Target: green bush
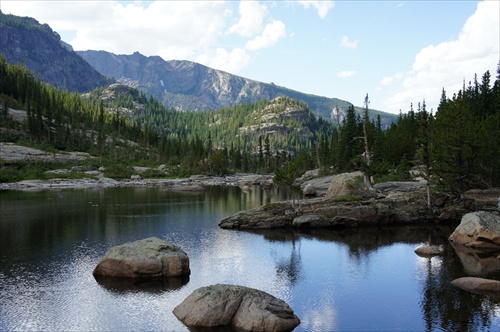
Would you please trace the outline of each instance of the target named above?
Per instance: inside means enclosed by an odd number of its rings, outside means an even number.
[[[132,167],[128,166],[129,165],[117,164],[112,164],[105,166],[104,176],[109,178],[118,179],[129,179],[131,176],[136,174]]]

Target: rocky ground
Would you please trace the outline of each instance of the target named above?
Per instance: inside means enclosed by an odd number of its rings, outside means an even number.
[[[207,186],[216,186],[221,185],[246,187],[247,186],[271,183],[273,175],[236,174],[228,176],[218,177],[195,175],[188,178],[176,179],[143,179],[140,174],[148,170],[164,171],[164,167],[161,166],[157,169],[137,166],[133,168],[137,174],[128,179],[120,180],[105,177],[103,169],[95,170],[85,166],[78,166],[78,162],[94,157],[86,153],[78,152],[60,152],[52,153],[29,147],[3,142],[0,146],[0,159],[4,162],[33,161],[56,162],[65,163],[70,162],[76,165],[68,169],[60,169],[49,171],[54,178],[47,180],[28,180],[11,183],[0,183],[0,190],[30,190],[53,189],[72,189],[95,188],[122,187],[162,186],[168,189],[179,191],[202,191]],[[79,179],[69,179],[64,177],[73,172],[83,173],[89,176]]]

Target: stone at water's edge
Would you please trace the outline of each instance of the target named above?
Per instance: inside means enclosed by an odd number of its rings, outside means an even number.
[[[433,256],[442,255],[443,254],[443,250],[441,247],[432,245],[423,245],[417,248],[416,248],[414,252],[418,255],[424,257],[429,257]]]
[[[219,227],[226,229],[252,229],[305,228],[315,229],[319,228],[371,226],[397,224],[407,224],[421,222],[430,222],[434,220],[434,216],[426,206],[425,200],[419,198],[408,201],[408,199],[390,200],[337,201],[324,198],[309,199],[289,201],[274,203],[248,210],[238,212],[219,221]]]
[[[462,289],[467,291],[483,295],[487,295],[496,297],[500,297],[500,281],[488,279],[472,277],[464,277],[453,280],[451,283],[454,286]]]
[[[267,293],[256,289],[235,285],[217,284],[197,289],[172,311],[175,316],[189,327],[206,327],[229,326],[241,331],[290,331],[300,324],[300,320],[286,302]]]
[[[481,211],[468,213],[462,217],[460,224],[450,236],[449,241],[472,248],[500,248],[500,216],[489,212]]]
[[[146,279],[189,276],[190,274],[189,259],[187,255],[180,247],[155,237],[149,238],[117,246],[109,249],[93,271],[94,277],[110,277],[140,279]]]

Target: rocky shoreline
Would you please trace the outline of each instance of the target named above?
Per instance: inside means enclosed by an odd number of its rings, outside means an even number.
[[[334,175],[324,196],[269,204],[245,211],[241,211],[227,217],[220,221],[219,227],[226,229],[238,229],[242,230],[287,228],[298,229],[313,229],[347,227],[391,225],[403,224],[459,222],[464,215],[470,212],[481,211],[500,212],[500,188],[494,188],[483,190],[474,189],[466,192],[460,197],[452,197],[445,194],[435,194],[430,204],[426,201],[425,181],[393,182],[380,183],[374,186],[375,191],[367,191],[363,185],[355,183],[359,174],[355,172]],[[302,186],[305,192],[307,184]]]
[[[143,179],[139,177],[132,179],[117,180],[105,177],[100,171],[88,171],[89,178],[75,179],[55,178],[47,180],[27,180],[10,183],[0,183],[0,191],[5,190],[40,190],[55,189],[53,190],[68,189],[105,188],[116,187],[161,187],[175,191],[203,191],[208,186],[238,186],[244,188],[247,186],[268,184],[272,182],[272,175],[237,174],[229,176],[219,177],[215,177],[199,175],[194,175],[188,178],[174,179]]]

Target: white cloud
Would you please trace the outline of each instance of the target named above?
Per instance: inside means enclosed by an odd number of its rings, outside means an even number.
[[[286,36],[286,31],[285,24],[278,20],[276,20],[266,25],[262,34],[258,36],[252,40],[248,41],[245,45],[246,49],[253,51],[269,47],[273,45],[280,39]]]
[[[65,33],[72,36],[70,40],[65,39],[77,50],[95,49],[128,54],[138,51],[146,55],[159,55],[166,59],[183,59],[194,58],[214,47],[219,36],[223,35],[231,4],[226,2],[206,1],[156,1],[149,3],[144,2],[88,1],[7,1],[2,3],[4,12],[12,12],[17,15],[22,15],[34,17],[42,23],[47,23],[64,37]]]
[[[341,71],[337,73],[337,77],[342,78],[347,78],[353,76],[358,72],[354,70],[344,70],[346,71]]]
[[[349,48],[356,49],[358,45],[358,40],[354,41],[350,41],[348,37],[344,35],[341,40],[341,44],[340,45],[344,47]]]
[[[330,10],[330,9],[334,8],[334,2],[332,1],[320,0],[303,0],[298,2],[305,8],[308,8],[312,6],[313,8],[317,10],[318,16],[323,19],[325,18]]]
[[[238,4],[226,1],[136,1],[126,2],[113,0],[105,1],[43,1],[2,1],[2,9],[4,13],[12,13],[16,15],[34,17],[42,23],[47,23],[62,36],[63,40],[71,44],[75,50],[104,50],[119,54],[130,54],[137,51],[147,56],[158,55],[167,60],[173,59],[197,61],[208,66],[234,73],[240,71],[252,61],[252,52],[275,45],[278,40],[286,37],[285,23],[278,20],[270,21],[268,7],[256,1],[242,1]],[[237,16],[233,12],[237,5],[238,11]],[[242,37],[238,40],[235,35]]]
[[[392,84],[397,81],[401,81],[404,78],[405,74],[404,72],[399,72],[392,76],[384,77],[380,83],[381,86],[388,86]]]
[[[217,48],[213,56],[209,56],[205,54],[199,57],[197,61],[215,69],[219,69],[230,73],[234,73],[238,72],[248,65],[251,61],[251,55],[245,50],[241,48],[236,48],[229,52],[222,48]]]
[[[236,33],[244,37],[251,37],[261,32],[264,18],[267,14],[267,7],[258,3],[257,1],[241,1],[239,7],[240,19],[236,24],[232,25],[228,32],[232,33]]]
[[[493,77],[499,60],[500,48],[499,44],[500,36],[500,29],[498,13],[500,12],[500,1],[483,1],[478,4],[476,11],[465,23],[457,39],[426,47],[417,54],[411,70],[404,73],[398,73],[391,77],[385,77],[379,84],[386,86],[398,80],[402,85],[398,91],[384,101],[384,110],[391,112],[401,109],[408,110],[410,103],[420,102],[425,98],[429,111],[432,107],[436,111],[443,87],[447,92],[449,97],[462,88],[463,80],[470,81],[476,73],[480,78],[488,69]]]

